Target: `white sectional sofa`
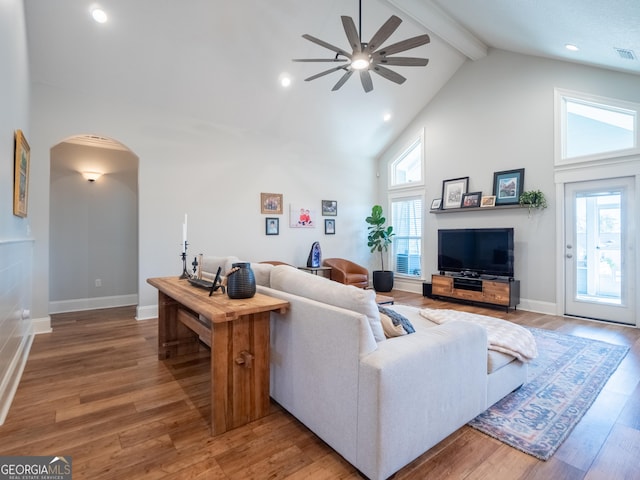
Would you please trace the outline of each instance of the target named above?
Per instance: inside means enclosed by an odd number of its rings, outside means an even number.
[[[521,385],[526,378],[526,365],[507,354],[487,351],[487,333],[481,326],[462,321],[438,325],[423,318],[413,306],[385,305],[408,318],[416,329],[415,333],[388,339],[380,338],[381,328],[374,292],[345,285],[286,266],[252,264],[258,285],[258,292],[287,300],[291,306],[285,314],[271,313],[271,397],[310,429],[368,478],[378,480],[387,478],[468,422],[498,400]]]

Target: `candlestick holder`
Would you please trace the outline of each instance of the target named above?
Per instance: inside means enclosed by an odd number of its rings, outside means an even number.
[[[187,268],[187,264],[186,260],[187,256],[187,249],[188,243],[185,239],[184,244],[183,252],[181,254],[182,261],[183,265],[183,271],[180,277],[178,278],[182,279],[186,279],[191,278],[191,276],[188,271]]]

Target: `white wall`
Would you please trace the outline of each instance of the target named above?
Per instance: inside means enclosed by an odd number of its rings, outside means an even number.
[[[528,217],[526,210],[497,210],[434,215],[427,213],[425,225],[425,276],[437,272],[437,229],[443,228],[515,226],[515,275],[521,282],[522,308],[555,313],[556,293],[556,189],[554,181],[554,88],[562,88],[638,102],[640,98],[640,80],[638,76],[496,50],[491,50],[486,58],[465,64],[395,142],[379,159],[379,198],[385,198],[387,179],[386,163],[424,126],[427,185],[425,191],[427,206],[435,198],[441,197],[442,180],[469,176],[469,191],[481,191],[486,195],[492,194],[493,173],[497,171],[525,168],[524,190],[541,189],[547,197],[549,207]]]
[[[151,314],[157,302],[157,291],[145,283],[147,278],[155,276],[179,275],[182,270],[179,254],[184,214],[188,213],[190,262],[197,253],[228,255],[232,254],[248,260],[279,260],[298,265],[305,264],[312,241],[320,241],[324,257],[342,256],[367,265],[372,259],[366,247],[366,226],[364,222],[375,196],[374,160],[367,158],[337,158],[326,152],[311,150],[290,140],[267,137],[256,131],[239,131],[129,104],[120,104],[117,99],[103,99],[35,84],[32,99],[33,137],[32,160],[38,174],[31,206],[38,214],[33,226],[37,238],[35,276],[39,287],[34,294],[35,315],[47,316],[49,297],[49,149],[63,139],[81,133],[94,133],[120,141],[139,157],[139,317]],[[336,235],[325,236],[323,227],[312,229],[288,229],[288,207],[290,203],[310,205],[318,210],[322,199],[337,200]],[[260,192],[283,193],[286,212],[281,217],[280,236],[266,236],[264,232],[264,216],[260,212]]]
[[[29,313],[31,306],[31,277],[32,243],[29,226],[31,212],[29,204],[29,216],[25,219],[13,215],[13,185],[14,131],[22,129],[27,139],[30,140],[29,113],[29,77],[23,4],[22,0],[7,0],[0,3],[0,63],[2,70],[0,77],[0,156],[0,244],[0,424],[3,423],[25,363],[33,337],[33,324]]]
[[[138,277],[138,192],[137,171],[138,159],[129,151],[85,146],[64,142],[51,149],[50,215],[50,313],[127,305],[137,305]],[[87,181],[80,173],[83,163],[87,165],[101,165],[97,170],[105,174],[94,182]]]

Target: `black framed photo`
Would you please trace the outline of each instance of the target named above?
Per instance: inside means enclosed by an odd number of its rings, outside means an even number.
[[[460,177],[462,178],[451,179],[443,181],[442,194],[442,200],[441,209],[461,208],[463,194],[467,193],[469,177]]]
[[[432,210],[439,210],[441,207],[441,198],[436,198],[438,199],[433,199],[430,208]]]
[[[322,200],[322,215],[325,216],[337,216],[337,201],[333,200]]]
[[[497,172],[494,173],[493,189],[493,195],[495,195],[495,205],[500,205],[519,204],[519,198],[523,191],[524,181],[524,168],[519,169]]]
[[[463,194],[462,201],[462,208],[471,208],[480,206],[481,192],[474,192],[468,193]]]
[[[331,235],[335,234],[335,219],[325,219],[324,224],[325,222],[325,234],[327,235]]]
[[[265,220],[265,231],[266,235],[279,235],[279,218],[275,217],[267,217]]]

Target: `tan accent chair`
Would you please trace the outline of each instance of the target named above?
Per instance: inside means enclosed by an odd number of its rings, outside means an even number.
[[[263,261],[259,263],[266,264],[270,264],[275,266],[282,265],[287,265],[292,266],[289,264],[284,262],[278,261]]]
[[[351,285],[362,288],[367,288],[369,284],[368,270],[361,266],[348,260],[340,258],[328,258],[323,261],[323,265],[332,268],[331,275],[331,279],[344,284]]]

